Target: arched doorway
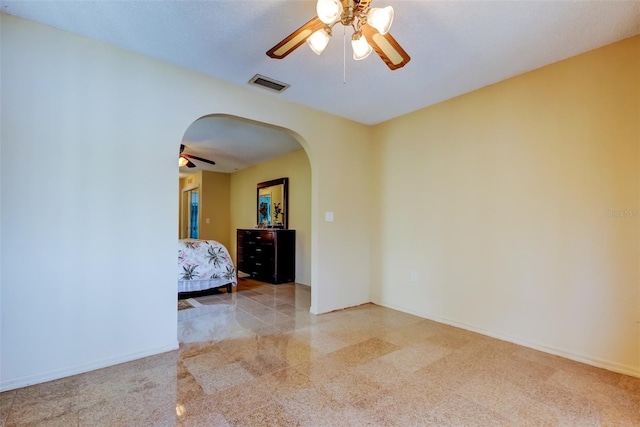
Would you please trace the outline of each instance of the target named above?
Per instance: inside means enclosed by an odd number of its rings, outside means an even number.
[[[217,240],[225,246],[235,262],[237,253],[236,230],[256,227],[256,192],[258,183],[288,177],[289,199],[288,208],[289,228],[296,231],[295,248],[295,283],[311,287],[311,166],[306,152],[293,132],[267,124],[229,115],[214,114],[198,118],[187,129],[180,144],[184,147],[184,153],[191,155],[192,167],[179,167],[180,212],[178,222],[178,237],[191,237],[189,233],[194,228],[187,201],[194,191],[198,193],[198,239]],[[197,161],[198,157],[210,160],[216,164]]]

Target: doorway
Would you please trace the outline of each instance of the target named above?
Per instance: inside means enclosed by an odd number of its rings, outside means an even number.
[[[180,238],[184,239],[188,238],[193,239],[199,239],[199,214],[200,208],[199,187],[182,191],[181,214],[181,229]]]
[[[213,114],[199,117],[186,129],[180,144],[184,146],[184,153],[216,161],[214,165],[193,160],[194,167],[179,167],[180,237],[190,238],[189,219],[183,212],[189,212],[188,196],[182,195],[185,191],[197,188],[199,198],[198,211],[198,239],[215,240],[226,246],[233,260],[237,261],[237,229],[254,228],[257,224],[256,184],[287,176],[291,183],[289,196],[290,214],[288,228],[296,229],[296,282],[311,287],[311,169],[310,160],[297,135],[286,129],[240,117],[222,114]],[[268,204],[272,208],[280,201],[272,198]]]

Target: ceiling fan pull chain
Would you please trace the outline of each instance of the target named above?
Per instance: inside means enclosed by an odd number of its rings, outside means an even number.
[[[343,84],[346,84],[346,26],[343,26]]]

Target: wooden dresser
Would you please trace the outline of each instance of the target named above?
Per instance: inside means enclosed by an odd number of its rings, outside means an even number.
[[[295,281],[295,230],[281,229],[237,229],[237,270],[250,275],[254,279],[274,284],[286,283]]]

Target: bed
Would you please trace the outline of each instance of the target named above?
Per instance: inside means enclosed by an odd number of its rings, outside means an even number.
[[[214,240],[203,240],[186,239],[178,241],[178,293],[200,292],[225,286],[228,293],[232,293],[232,287],[237,285],[236,271],[228,251],[225,246]]]

